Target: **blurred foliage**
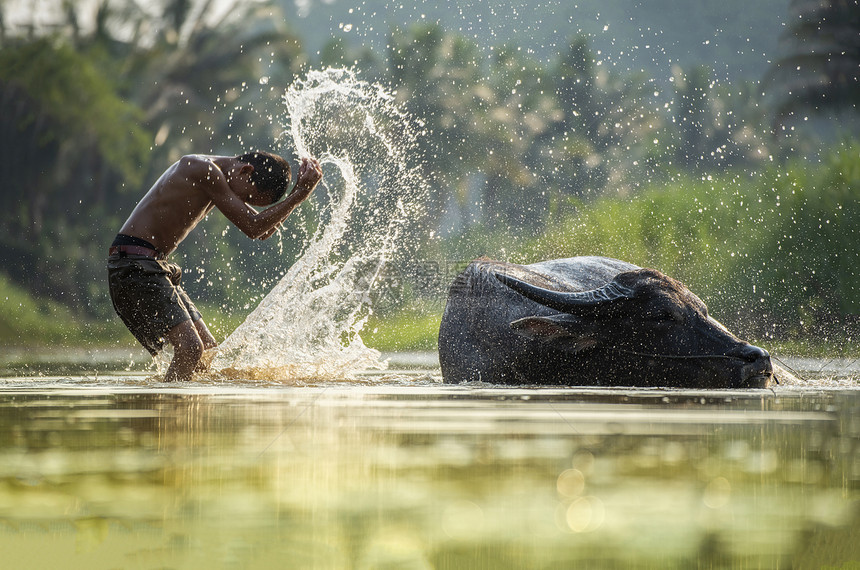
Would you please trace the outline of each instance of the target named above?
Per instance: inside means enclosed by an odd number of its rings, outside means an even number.
[[[63,43],[44,38],[29,42],[8,42],[0,52],[0,99],[4,113],[0,114],[0,148],[7,166],[0,170],[0,249],[0,261],[13,280],[79,309],[99,301],[89,276],[103,268],[104,244],[99,231],[101,224],[120,224],[119,210],[127,203],[118,196],[125,187],[141,184],[142,176],[138,166],[146,155],[147,137],[139,108],[121,99],[115,82],[100,64]]]
[[[790,25],[786,35],[786,43],[790,44],[791,54],[777,61],[768,79],[776,92],[775,124],[780,127],[793,118],[797,118],[804,112],[812,111],[817,113],[836,107],[855,113],[860,109],[860,2],[856,0],[792,0]]]
[[[856,263],[860,234],[855,222],[860,218],[860,142],[851,140],[825,156],[819,165],[798,159],[756,173],[732,173],[696,177],[680,172],[668,183],[652,185],[633,199],[605,198],[581,207],[576,214],[558,221],[542,237],[523,249],[525,261],[584,255],[602,255],[627,260],[641,266],[653,267],[679,279],[705,300],[716,317],[734,329],[761,337],[797,338],[809,335],[856,334],[860,318],[860,268]]]
[[[8,28],[0,7],[0,149],[12,167],[0,170],[0,260],[11,282],[69,307],[75,315],[101,319],[112,318],[102,271],[107,245],[140,196],[168,165],[186,153],[235,154],[266,147],[292,158],[281,134],[287,121],[281,99],[285,88],[310,65],[355,65],[365,79],[389,85],[424,134],[424,170],[434,189],[418,230],[431,237],[411,258],[446,259],[446,267],[483,254],[523,261],[591,253],[619,257],[663,270],[690,283],[726,320],[749,321],[768,334],[800,335],[860,312],[851,257],[858,244],[849,220],[856,219],[858,143],[849,141],[833,152],[822,151],[813,130],[785,131],[773,138],[770,125],[805,105],[824,114],[829,103],[856,113],[856,73],[843,90],[838,72],[823,91],[792,89],[790,103],[764,97],[760,84],[719,82],[709,66],[675,65],[668,89],[643,70],[622,72],[596,54],[587,36],[573,36],[548,59],[517,45],[484,46],[435,22],[391,28],[384,53],[331,39],[315,57],[307,54],[276,1],[234,1],[213,20],[209,0],[170,0],[145,8],[131,0],[102,0],[86,8],[95,10],[94,25],[84,29],[81,5],[65,1],[55,26]],[[298,210],[278,237],[262,243],[249,241],[217,212],[210,215],[180,248],[175,260],[186,268],[185,285],[194,298],[220,310],[229,323],[250,311],[297,257],[314,222]],[[857,69],[857,39],[856,2],[835,0],[822,3],[794,3],[803,16],[791,32],[798,39],[798,57],[821,56],[818,45],[830,45],[826,70]],[[401,297],[387,300],[383,314],[444,296],[450,272],[440,271],[439,282],[424,288],[404,278]],[[797,60],[788,57],[773,71],[776,79]],[[404,319],[427,320],[406,311]]]
[[[118,319],[91,319],[83,323],[74,310],[63,304],[41,297],[34,297],[28,290],[13,283],[0,272],[0,344],[15,346],[44,345],[77,345],[95,342],[107,344],[113,341],[123,342],[130,347],[135,340]]]
[[[439,326],[441,319],[441,307],[434,305],[426,307],[408,308],[400,311],[395,315],[390,315],[386,317],[373,316],[369,319],[361,336],[364,343],[368,346],[384,351],[404,351],[408,350],[423,351],[429,351],[436,350]]]
[[[287,30],[271,4],[237,2],[221,21],[206,21],[206,10],[192,10],[189,2],[165,2],[157,18],[133,2],[98,2],[94,28],[86,33],[79,26],[78,6],[66,2],[62,23],[41,35],[4,33],[0,62],[0,97],[5,112],[0,116],[0,144],[4,153],[18,168],[3,169],[0,178],[3,231],[0,235],[0,260],[15,281],[91,317],[113,314],[102,283],[106,247],[138,199],[168,164],[189,152],[237,154],[249,148],[270,148],[281,133],[281,86],[287,84],[304,61],[298,40]],[[210,216],[192,238],[185,260],[198,273],[217,273],[239,250],[240,237],[222,232],[226,220],[220,216]],[[277,273],[281,263],[262,254],[264,269]],[[259,249],[279,253],[283,246],[275,241]],[[227,297],[216,290],[212,302],[225,302]]]
[[[779,34],[783,31],[790,0],[721,0],[650,0],[644,2],[593,0],[452,0],[409,2],[393,2],[389,0],[363,0],[359,3],[342,0],[277,0],[287,11],[300,14],[302,33],[309,51],[321,50],[333,40],[347,49],[375,49],[385,52],[388,42],[383,31],[417,22],[438,22],[444,29],[466,37],[480,47],[486,57],[503,41],[545,62],[556,59],[564,50],[566,39],[575,36],[586,37],[592,49],[603,54],[602,64],[630,72],[634,70],[665,80],[667,62],[677,63],[684,68],[702,64],[714,67],[723,81],[758,78],[767,70],[769,60],[779,53]],[[346,54],[344,61],[352,62],[353,54]]]

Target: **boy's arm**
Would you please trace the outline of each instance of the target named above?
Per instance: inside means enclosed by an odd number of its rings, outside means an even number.
[[[269,230],[262,235],[255,239],[266,240],[279,230],[283,222],[277,224]],[[254,207],[248,206],[255,212],[258,212]]]
[[[308,197],[321,178],[322,174],[317,163],[303,162],[294,189],[284,200],[261,211],[257,212],[236,195],[230,187],[223,172],[213,163],[204,159],[198,159],[188,166],[195,171],[189,174],[189,179],[197,179],[216,207],[235,225],[250,238],[255,239],[259,238],[263,239],[272,235],[279,224],[284,221],[295,208]]]

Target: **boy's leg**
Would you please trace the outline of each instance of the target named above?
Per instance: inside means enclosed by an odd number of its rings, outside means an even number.
[[[208,350],[217,346],[217,342],[207,327],[202,318],[195,321],[194,322],[195,327],[204,346],[204,350]]]
[[[203,343],[204,351],[195,370],[197,372],[204,372],[208,371],[216,352],[210,349],[216,348],[218,344],[214,337],[208,329],[202,318],[193,322],[200,338]]]
[[[196,326],[190,320],[186,320],[172,328],[168,333],[167,338],[174,349],[174,355],[165,377],[165,382],[190,380],[194,370],[201,358],[204,348],[204,343],[201,339]]]

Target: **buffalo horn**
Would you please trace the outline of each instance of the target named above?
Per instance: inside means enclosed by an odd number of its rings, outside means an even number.
[[[592,290],[579,292],[560,292],[539,287],[505,274],[496,274],[497,279],[527,298],[553,309],[566,312],[576,307],[593,306],[632,296],[634,290],[612,281],[601,287]]]

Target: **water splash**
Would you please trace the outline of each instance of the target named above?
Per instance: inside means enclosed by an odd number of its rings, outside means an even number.
[[[420,218],[428,187],[422,174],[419,141],[421,125],[409,117],[384,88],[358,79],[354,72],[342,68],[309,72],[306,78],[295,81],[284,97],[289,125],[283,140],[300,157],[313,156],[319,158],[325,177],[310,201],[310,217],[319,221],[299,259],[245,321],[221,345],[211,367],[220,375],[230,378],[288,381],[353,379],[355,371],[386,368],[379,352],[364,345],[359,334],[371,312],[370,291],[379,285],[380,270],[402,251],[413,251],[418,236],[411,225]]]

